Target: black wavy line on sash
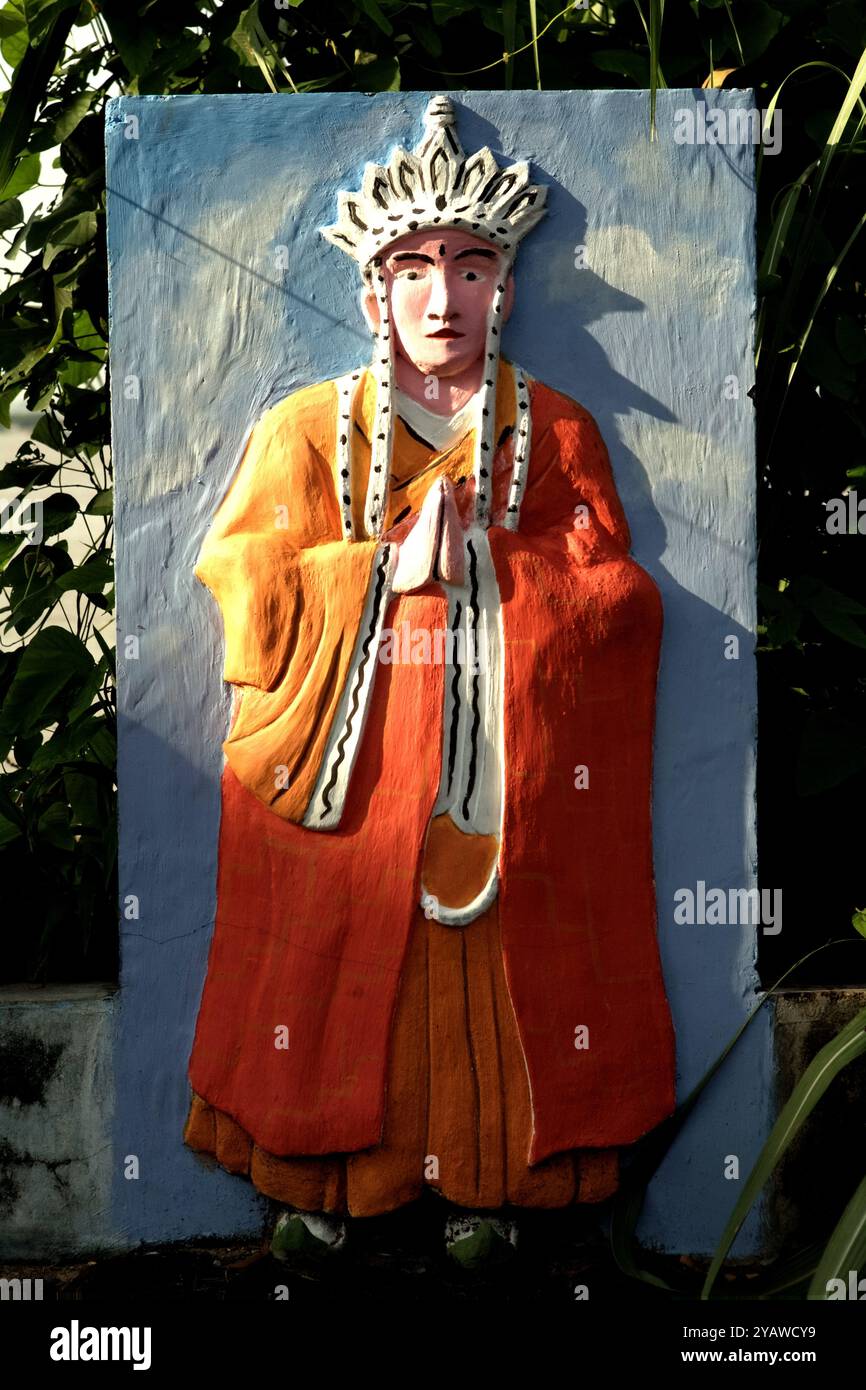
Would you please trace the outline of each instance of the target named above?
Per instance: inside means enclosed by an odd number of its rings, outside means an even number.
[[[475,654],[475,671],[473,675],[472,702],[473,719],[471,733],[471,752],[467,790],[463,805],[463,819],[469,821],[469,800],[473,791],[476,777],[478,752],[477,736],[480,723],[478,654],[476,649]],[[470,604],[472,619],[473,645],[475,643],[479,617],[477,571],[477,557],[472,541],[467,541],[467,550],[470,556],[470,577],[471,581]]]
[[[331,809],[330,795],[336,784],[339,768],[345,756],[345,745],[351,734],[353,722],[359,707],[359,692],[363,679],[364,670],[369,659],[370,647],[377,627],[390,550],[390,546],[384,546],[377,574],[377,580],[370,626],[362,647],[362,660],[359,666],[352,696],[352,704],[347,716],[346,725],[337,746],[337,756],[332,766],[330,779],[322,794],[324,808],[320,815],[320,821]]]
[[[452,694],[453,704],[449,736],[448,777],[447,794],[451,793],[456,755],[456,748],[459,720],[460,699],[459,684],[462,669],[457,656],[458,645],[455,640],[454,665],[454,674],[452,680]],[[461,602],[456,599],[455,615],[451,630],[456,634],[458,632],[462,610]]]
[[[312,719],[310,730],[287,779],[286,786],[273,796],[269,804],[273,806],[278,800],[290,790],[307,758],[318,731],[316,722]],[[319,710],[322,711],[328,708],[337,683],[340,658],[343,646],[343,638],[341,638],[332,657],[319,703]]]

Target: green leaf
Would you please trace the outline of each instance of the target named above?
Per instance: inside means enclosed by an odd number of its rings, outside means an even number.
[[[31,42],[38,41],[44,34],[53,22],[63,10],[72,7],[78,7],[79,0],[23,0],[23,7]]]
[[[100,593],[108,585],[113,583],[114,575],[113,565],[109,557],[98,555],[88,559],[84,564],[71,570],[56,581],[60,590],[87,593]]]
[[[74,341],[79,348],[90,353],[98,354],[103,358],[105,354],[105,343],[101,334],[86,311],[77,311],[74,316]]]
[[[339,79],[339,74],[335,73],[326,77],[303,82],[296,83],[297,92],[303,92],[324,90],[334,85]]]
[[[399,62],[395,56],[375,57],[369,62],[359,64],[356,68],[356,80],[360,88],[367,92],[390,91],[399,91],[401,80]]]
[[[261,27],[258,15],[258,5],[257,0],[241,14],[237,27],[231,37],[232,44],[249,65],[258,68],[271,91],[276,94],[278,89],[274,79],[274,73],[263,43],[267,38]]]
[[[5,186],[10,176],[15,158],[26,145],[39,104],[44,100],[46,89],[64,49],[75,16],[72,8],[67,8],[65,13],[55,16],[45,36],[37,46],[26,46],[23,52],[19,46],[20,34],[14,33],[5,39],[0,47],[6,60],[15,70],[0,120],[0,187]],[[11,57],[5,45],[16,45],[16,56]]]
[[[116,675],[115,650],[109,646],[98,628],[94,628],[92,634],[103,653],[103,658],[112,677]]]
[[[104,721],[103,726],[89,738],[88,743],[93,755],[107,768],[113,768],[116,762],[117,753],[116,742],[116,737],[109,727],[108,722]]]
[[[100,787],[96,777],[83,772],[70,770],[63,773],[64,790],[73,813],[72,819],[74,825],[86,828],[98,828],[102,820],[100,802]]]
[[[14,69],[18,67],[29,47],[29,39],[21,0],[13,0],[1,11],[4,22],[0,30],[0,52],[8,65]]]
[[[4,232],[19,224],[23,219],[23,209],[21,203],[15,198],[10,198],[0,203],[0,232]]]
[[[68,360],[58,374],[58,380],[65,385],[71,387],[81,386],[94,379],[102,369],[103,365],[101,361],[88,361]]]
[[[24,534],[6,533],[0,533],[0,573],[2,573],[23,542]]]
[[[648,83],[648,62],[645,56],[625,50],[610,49],[597,52],[592,55],[593,65],[602,71],[626,76],[639,87],[646,87]]]
[[[67,711],[67,717],[70,725],[80,720],[82,716],[93,717],[93,700],[108,675],[114,676],[114,664],[112,655],[102,655],[93,669],[80,684],[77,692],[72,699]]]
[[[57,104],[58,110],[54,119],[51,133],[53,138],[51,143],[59,144],[66,140],[78,126],[90,109],[96,97],[96,92],[86,91],[77,94],[73,97]],[[45,115],[50,114],[46,111]]]
[[[46,772],[57,766],[74,760],[104,726],[105,716],[100,712],[89,711],[65,727],[56,730],[33,756],[30,764],[31,772]]]
[[[0,11],[0,39],[4,39],[10,35],[26,30],[26,22],[20,0],[11,0]]]
[[[11,429],[11,407],[17,397],[20,393],[20,387],[13,387],[10,389],[0,392],[0,427],[7,429]]]
[[[75,847],[75,839],[70,826],[69,810],[65,802],[58,801],[51,804],[37,821],[37,837],[59,849],[71,852]]]
[[[854,646],[866,647],[866,632],[852,619],[866,616],[866,606],[811,576],[803,576],[791,586],[791,597],[809,611],[825,630]]]
[[[40,154],[24,154],[18,161],[6,184],[0,192],[0,200],[12,199],[29,190],[39,179],[41,165]]]
[[[68,247],[80,246],[90,241],[96,235],[97,223],[96,214],[89,210],[62,223],[53,230],[45,248],[43,267],[47,270],[58,254]]]
[[[359,7],[377,26],[385,35],[390,37],[393,33],[393,27],[388,20],[382,11],[376,0],[357,0]]]
[[[845,360],[851,364],[858,365],[866,361],[866,335],[862,326],[851,315],[843,314],[837,318],[835,326],[835,340],[840,353]]]
[[[139,76],[147,70],[156,49],[157,35],[154,27],[141,20],[128,4],[128,0],[106,0],[101,9],[117,52],[131,76]]]
[[[799,796],[809,796],[828,791],[866,768],[866,729],[833,712],[822,711],[812,714],[804,725],[798,756],[796,772],[796,785]]]
[[[42,248],[52,239],[55,232],[61,225],[76,218],[81,213],[94,211],[98,203],[98,174],[89,176],[85,179],[70,181],[61,199],[45,214],[33,219],[26,238],[26,249],[30,252],[34,252]]]
[[[866,634],[861,627],[850,618],[843,614],[826,611],[815,613],[816,618],[827,631],[851,645],[866,648]]]
[[[113,514],[113,488],[107,488],[97,492],[91,500],[85,510],[87,515],[106,516]]]
[[[785,21],[782,12],[760,0],[750,0],[747,7],[737,6],[737,30],[742,47],[745,63],[753,63],[763,54]]]
[[[852,924],[860,934],[866,937],[866,909],[857,909],[852,917]]]
[[[0,815],[0,846],[3,846],[22,836],[22,829],[11,821]]]
[[[726,1226],[708,1271],[701,1296],[707,1298],[731,1246],[755,1200],[772,1172],[837,1074],[851,1062],[866,1052],[866,1010],[862,1010],[815,1057],[806,1069],[783,1108],[754,1166],[745,1183]]]
[[[50,625],[40,630],[30,641],[21,658],[0,710],[0,729],[11,743],[12,738],[40,729],[41,716],[55,696],[73,679],[84,677],[94,664],[93,659],[80,639],[65,629]]]
[[[42,503],[42,528],[44,537],[59,534],[71,527],[79,514],[79,508],[76,499],[70,495],[61,492],[52,495]]]
[[[61,331],[59,323],[52,334],[49,326],[42,326],[35,328],[0,330],[0,367],[6,370],[9,380],[14,383],[23,382],[24,378],[33,368],[59,341]]]
[[[31,440],[46,445],[51,449],[61,452],[63,447],[63,434],[57,420],[45,412],[39,419],[31,431]]]

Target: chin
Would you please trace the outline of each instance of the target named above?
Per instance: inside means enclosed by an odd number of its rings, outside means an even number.
[[[458,347],[446,341],[434,347],[424,346],[423,355],[414,361],[415,368],[423,373],[446,377],[459,374],[472,366],[478,359],[479,353],[467,353],[464,345]]]

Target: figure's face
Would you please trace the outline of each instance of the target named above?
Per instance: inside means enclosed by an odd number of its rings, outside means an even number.
[[[396,350],[422,373],[449,378],[471,368],[483,355],[486,337],[487,317],[504,265],[503,254],[469,233],[453,230],[438,232],[422,231],[399,239],[383,256],[383,272],[391,310]],[[364,309],[371,327],[378,328],[379,310],[374,291],[364,291]],[[509,272],[502,314],[503,323],[511,312],[514,290],[513,279]]]

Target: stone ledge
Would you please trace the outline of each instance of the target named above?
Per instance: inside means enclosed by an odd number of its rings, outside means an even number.
[[[781,1254],[791,1254],[814,1243],[826,1241],[866,1171],[866,1056],[854,1060],[834,1079],[785,1156],[771,1181],[768,1216],[774,1247]],[[776,1090],[773,1113],[777,1116],[801,1075],[818,1051],[866,1005],[866,988],[782,990],[772,996]]]
[[[112,1245],[109,1226],[112,1159],[111,1122],[114,1092],[112,1057],[115,986],[85,984],[68,986],[6,986],[0,993],[0,1253],[4,1259],[55,1258]]]
[[[7,1004],[34,1004],[75,1002],[82,1000],[110,998],[119,991],[119,984],[107,983],[38,984],[28,983],[0,985],[0,1008]]]

